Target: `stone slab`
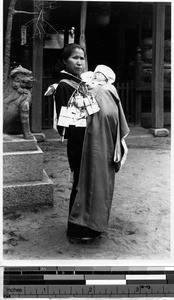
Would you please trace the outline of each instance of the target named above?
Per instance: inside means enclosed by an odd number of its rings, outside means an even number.
[[[23,138],[23,135],[11,135],[3,134],[3,152],[7,152],[24,151],[32,151],[37,150],[37,141],[35,137],[34,138],[33,140],[27,140]]]
[[[42,133],[33,133],[34,136],[38,142],[44,142],[45,140],[45,134],[41,132]]]
[[[43,181],[27,182],[15,184],[5,184],[3,187],[3,211],[4,213],[8,213],[15,210],[19,210],[23,211],[26,210],[30,210],[36,207],[46,205],[53,205],[53,183],[49,178],[45,171],[43,170]]]
[[[37,145],[37,150],[35,151],[25,151],[11,152],[7,152],[3,153],[3,182],[6,183],[24,182],[29,181],[37,181],[42,180],[43,174],[43,151]]]
[[[149,131],[151,133],[156,137],[166,137],[170,134],[169,133],[168,129],[164,128],[150,128]]]

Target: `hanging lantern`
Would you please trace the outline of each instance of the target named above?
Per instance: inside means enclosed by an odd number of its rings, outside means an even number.
[[[71,44],[69,43],[74,43],[75,35],[75,27],[71,27],[70,31],[69,29],[68,32],[68,43]]]
[[[27,42],[27,26],[23,25],[21,27],[21,45],[25,45]]]
[[[64,44],[64,32],[62,29],[62,31],[51,33],[46,35],[45,37],[44,44],[44,48],[47,49],[59,49],[63,48]]]

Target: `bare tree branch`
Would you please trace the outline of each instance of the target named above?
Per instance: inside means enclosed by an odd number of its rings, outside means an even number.
[[[44,31],[43,23],[45,23],[51,27],[49,28],[51,28],[57,32],[53,27],[53,26],[44,20],[43,16],[44,12],[43,7],[48,7],[46,8],[51,9],[62,6],[58,4],[59,2],[58,0],[52,1],[54,0],[38,0],[37,6],[36,4],[35,4],[38,10],[38,12],[33,12],[25,11],[15,10],[15,6],[18,0],[11,0],[10,2],[7,20],[6,34],[5,37],[5,49],[4,53],[3,70],[3,83],[5,83],[8,78],[10,67],[11,44],[11,38],[12,28],[13,18],[15,14],[20,14],[18,13],[24,14],[37,16],[33,18],[33,19],[26,23],[26,26],[30,26],[33,23],[35,23],[35,28],[33,36],[38,35],[41,37],[45,34],[45,29]]]
[[[44,19],[44,23],[45,23],[57,33],[58,33],[56,29],[48,22],[45,20]]]
[[[13,12],[14,14],[21,13],[26,14],[39,15],[39,13],[35,12],[19,11],[15,10]]]

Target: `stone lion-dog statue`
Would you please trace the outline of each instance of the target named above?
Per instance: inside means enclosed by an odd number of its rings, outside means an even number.
[[[28,140],[34,139],[34,135],[31,133],[30,128],[29,112],[32,99],[32,90],[33,84],[35,80],[32,75],[32,71],[24,68],[20,65],[11,71],[9,77],[4,86],[3,95],[3,133],[5,133],[9,126],[12,125],[15,120],[19,117],[21,122],[23,135],[23,138]]]

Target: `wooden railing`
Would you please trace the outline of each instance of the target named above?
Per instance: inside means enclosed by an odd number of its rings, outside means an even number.
[[[128,82],[116,83],[117,92],[118,92],[122,105],[126,118],[127,122],[130,123],[134,123],[135,117],[135,105],[134,88],[134,83],[135,82],[132,81]]]
[[[129,82],[116,83],[116,87],[122,104],[125,115],[128,123],[134,123],[135,119],[135,114],[134,85],[133,81]],[[53,97],[51,96],[47,97],[43,95],[42,103],[42,128],[44,129],[48,129],[52,128],[53,122]],[[51,84],[55,82],[55,80],[51,79],[45,78],[43,82],[43,94],[44,94],[47,89],[47,87]]]

